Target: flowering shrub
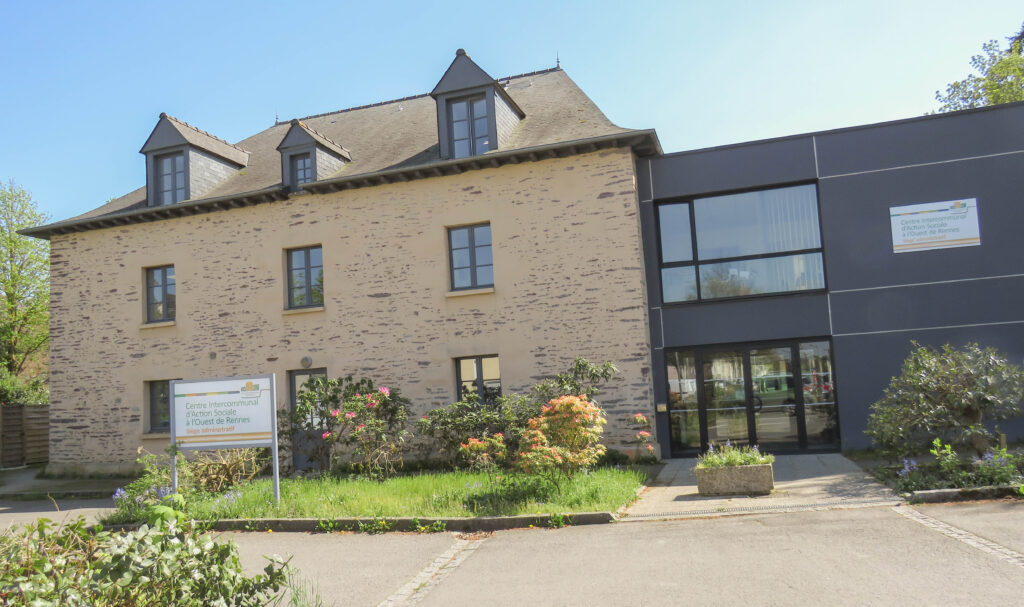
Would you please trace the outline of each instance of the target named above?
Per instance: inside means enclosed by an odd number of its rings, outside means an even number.
[[[420,433],[433,439],[433,446],[449,462],[456,463],[461,444],[466,443],[469,438],[500,433],[504,435],[506,448],[510,452],[518,452],[521,448],[523,435],[528,429],[529,420],[540,415],[542,408],[551,400],[567,395],[586,395],[589,400],[600,391],[598,385],[608,381],[619,372],[613,363],[594,364],[583,358],[576,358],[566,371],[544,380],[533,386],[527,394],[510,394],[499,397],[492,402],[481,401],[476,394],[469,394],[461,401],[428,412],[416,425]]]
[[[770,454],[762,454],[756,445],[740,447],[733,446],[728,440],[726,444],[716,450],[713,444],[709,446],[708,451],[697,458],[697,468],[715,468],[733,466],[768,464],[774,462],[774,456]]]
[[[529,420],[527,432],[523,436],[522,447],[516,458],[516,468],[526,473],[546,477],[557,485],[560,479],[569,477],[582,470],[593,466],[606,450],[599,442],[606,420],[601,409],[585,395],[565,396],[551,400],[543,407],[539,416]]]
[[[969,461],[963,460],[949,444],[936,437],[929,452],[935,457],[935,463],[921,464],[912,459],[903,459],[902,469],[897,470],[894,484],[897,490],[903,492],[944,488],[958,488],[1014,484],[1022,482],[1022,476],[1018,467],[1024,463],[1001,447],[987,451],[982,457],[976,457]]]
[[[654,452],[654,448],[651,442],[650,422],[648,418],[638,411],[631,417],[631,424],[637,431],[635,437],[637,445],[634,459],[640,460],[641,456],[641,450],[645,451],[644,456],[653,456]]]
[[[507,452],[504,435],[500,432],[491,436],[486,436],[481,439],[475,438],[469,438],[466,443],[460,445],[459,453],[468,463],[471,470],[490,472],[504,464],[507,458]]]
[[[332,461],[340,446],[347,448],[355,465],[362,474],[380,479],[394,474],[402,464],[402,456],[408,433],[405,429],[408,401],[400,396],[398,392],[385,386],[375,387],[372,381],[366,378],[356,381],[348,377],[339,379],[311,378],[297,396],[298,403],[289,418],[290,427],[284,430],[292,438],[293,448],[302,451],[322,473],[331,469]]]

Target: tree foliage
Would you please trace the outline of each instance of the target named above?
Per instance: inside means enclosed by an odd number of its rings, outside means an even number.
[[[991,347],[983,349],[972,343],[959,350],[947,344],[939,349],[923,347],[912,341],[915,347],[904,363],[900,376],[893,378],[882,399],[872,405],[866,433],[887,452],[897,455],[909,455],[924,451],[937,438],[955,444],[969,446],[982,456],[988,450],[993,436],[989,423],[1020,415],[1024,393],[1024,369],[1007,361],[1006,357]]]
[[[0,295],[2,302],[0,309],[0,363],[9,375],[23,377],[28,374],[38,375],[38,368],[32,367],[45,353],[48,341],[49,321],[49,246],[47,241],[35,239],[18,234],[18,230],[42,224],[48,219],[38,211],[36,203],[27,191],[11,182],[0,185]]]
[[[1024,100],[1024,25],[1021,31],[1008,39],[1010,44],[1006,50],[1002,50],[997,40],[991,40],[983,45],[982,54],[974,55],[970,62],[976,73],[968,76],[964,79],[948,85],[945,92],[937,91],[935,97],[942,104],[938,112],[946,112],[980,107]]]

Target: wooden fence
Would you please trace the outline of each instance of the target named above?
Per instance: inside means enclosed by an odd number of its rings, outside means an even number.
[[[48,462],[49,430],[49,408],[45,405],[9,405],[0,406],[0,467],[7,468],[16,467],[28,464],[44,463]]]

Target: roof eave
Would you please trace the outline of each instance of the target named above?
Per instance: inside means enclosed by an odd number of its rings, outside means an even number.
[[[655,131],[651,130],[629,131],[598,137],[488,153],[464,158],[438,161],[433,163],[332,178],[303,184],[302,189],[315,193],[325,193],[397,182],[402,182],[431,177],[459,174],[469,170],[500,167],[506,164],[515,164],[559,157],[565,157],[615,147],[631,147],[639,156],[660,155],[662,150]]]
[[[461,173],[466,171],[582,154],[609,148],[630,147],[640,156],[660,155],[662,150],[655,131],[651,129],[630,131],[527,148],[490,152],[483,155],[333,178],[301,185],[304,190],[316,193],[324,193]],[[290,195],[286,186],[278,185],[261,190],[155,207],[147,207],[76,220],[61,222],[19,230],[22,235],[49,240],[54,235],[113,227],[207,213],[287,199]]]
[[[261,190],[160,206],[152,206],[76,220],[60,222],[19,230],[18,234],[48,240],[54,235],[127,225],[177,217],[188,216],[253,205],[276,200],[284,200],[288,198],[288,192],[286,187],[278,185]]]

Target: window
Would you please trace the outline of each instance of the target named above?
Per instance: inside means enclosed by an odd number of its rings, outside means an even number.
[[[490,139],[488,129],[487,103],[485,97],[476,97],[457,100],[449,102],[449,118],[453,158],[461,158],[486,152],[490,149]]]
[[[816,191],[815,185],[799,186],[696,199],[691,202],[663,204],[658,207],[663,303],[670,303],[822,289],[825,287]]]
[[[323,273],[322,250],[320,246],[287,250],[288,294],[288,308],[296,308],[322,306],[324,301],[323,286],[324,278]]]
[[[449,235],[451,270],[451,284],[453,290],[489,287],[494,285],[491,239],[491,233],[489,224],[455,228],[448,228]]]
[[[147,322],[162,322],[174,320],[176,311],[176,297],[175,274],[174,265],[151,268],[146,269],[147,307]]]
[[[457,398],[461,399],[470,394],[479,395],[482,402],[493,403],[501,394],[501,386],[497,354],[490,356],[481,356],[456,359]]]
[[[308,153],[290,156],[291,168],[291,177],[292,189],[297,191],[300,184],[311,182],[313,178],[311,155]]]
[[[157,195],[157,202],[162,205],[172,204],[186,199],[184,152],[156,157]]]
[[[325,422],[314,409],[309,412],[309,417],[304,419],[313,428],[320,428],[319,432],[296,431],[291,437],[293,464],[296,470],[304,470],[313,468],[319,464],[311,458],[317,445],[323,444],[322,432],[326,430]],[[327,368],[312,369],[293,370],[288,372],[289,380],[289,391],[291,412],[295,412],[298,401],[298,395],[306,387],[311,379],[318,378],[327,379]]]
[[[170,431],[170,392],[169,381],[165,380],[147,382],[149,421],[149,433],[162,433]]]

